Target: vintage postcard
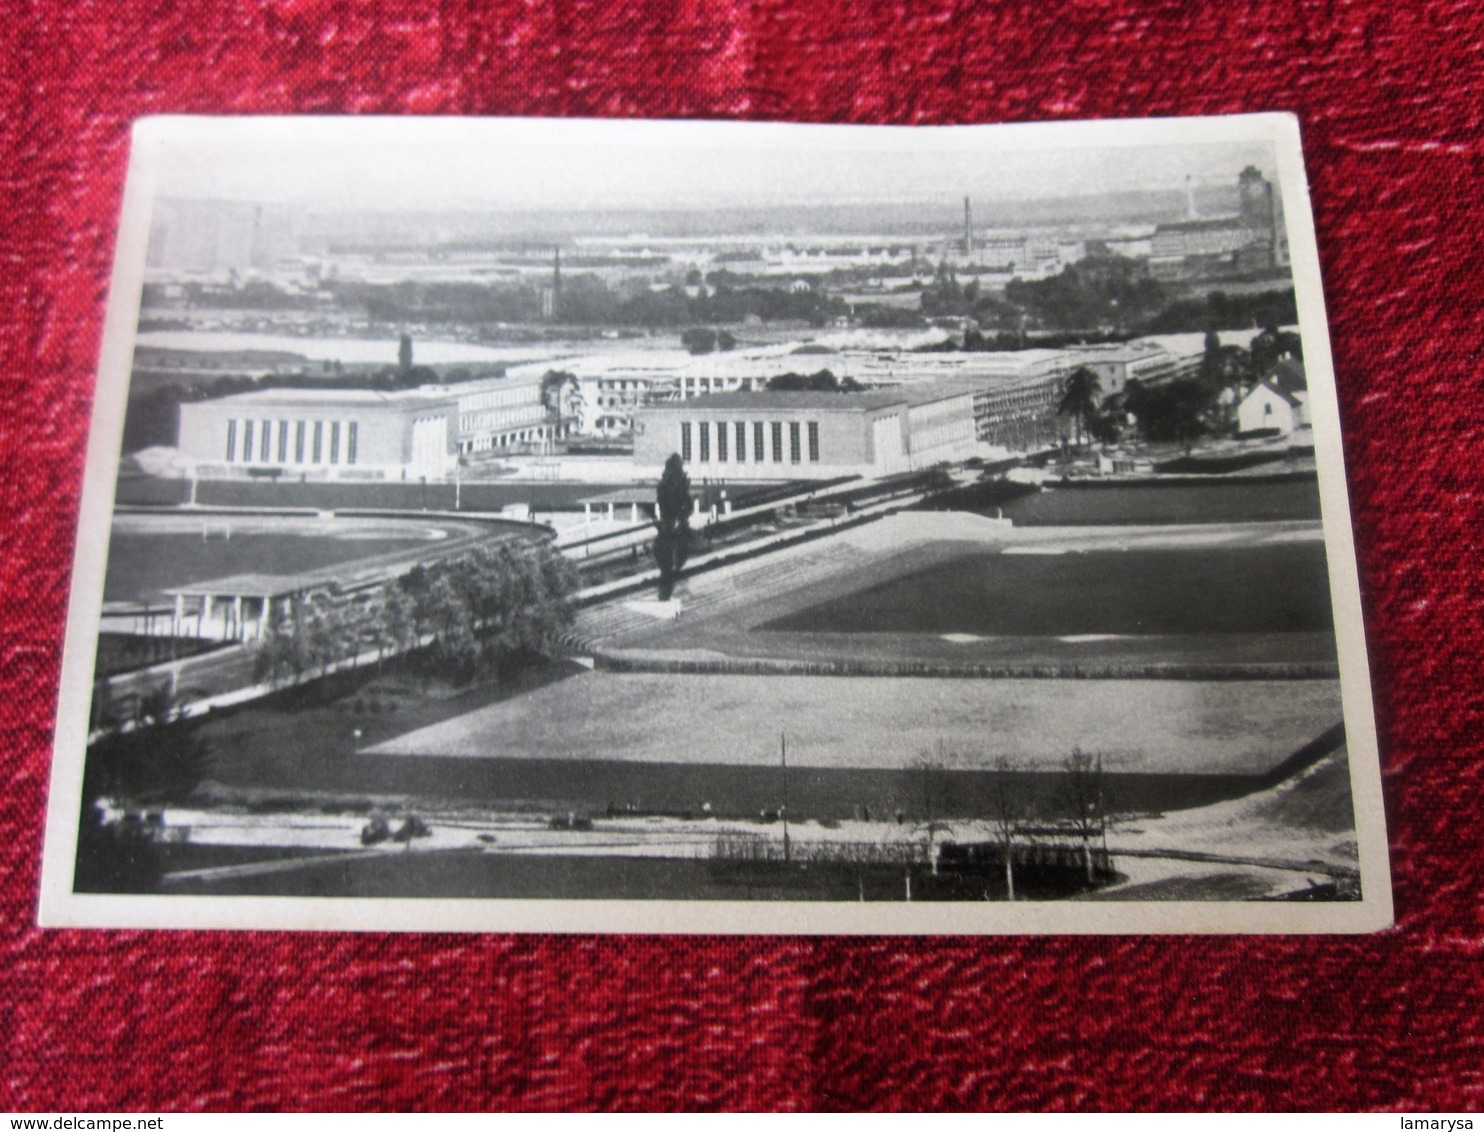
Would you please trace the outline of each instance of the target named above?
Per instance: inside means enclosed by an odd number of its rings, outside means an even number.
[[[460,119],[150,119],[136,126],[91,433],[61,690],[40,915],[46,925],[329,929],[843,933],[1360,932],[1392,923],[1377,747],[1329,344],[1297,121],[1282,114],[1220,118],[945,128]]]

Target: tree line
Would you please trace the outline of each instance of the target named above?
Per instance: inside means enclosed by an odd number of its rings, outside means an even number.
[[[509,678],[523,665],[552,654],[556,640],[574,624],[577,569],[549,545],[534,546],[505,542],[416,567],[374,589],[350,596],[326,588],[272,603],[255,659],[255,678],[276,685],[296,683],[373,651],[379,663],[398,656],[426,679],[437,678],[458,685],[489,677]]]
[[[1245,347],[1223,344],[1215,331],[1208,331],[1200,367],[1193,376],[1151,385],[1131,378],[1123,391],[1102,398],[1100,379],[1090,367],[1080,367],[1067,376],[1057,414],[1073,420],[1077,446],[1081,445],[1084,432],[1100,443],[1116,443],[1130,426],[1135,428],[1145,441],[1186,443],[1228,427],[1237,399],[1230,395],[1223,404],[1223,394],[1265,380],[1282,360],[1303,362],[1302,340],[1298,334],[1270,324]]]

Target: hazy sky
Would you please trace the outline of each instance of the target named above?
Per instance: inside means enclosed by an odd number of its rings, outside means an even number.
[[[1271,116],[1228,119],[957,128],[802,127],[744,123],[668,123],[418,118],[153,119],[142,126],[136,145],[159,152],[157,191],[166,197],[296,203],[318,208],[518,211],[580,209],[655,209],[955,201],[965,195],[984,201],[1073,196],[1123,190],[1180,188],[1188,175],[1198,184],[1232,183],[1243,166],[1253,163],[1271,179],[1276,175]]]

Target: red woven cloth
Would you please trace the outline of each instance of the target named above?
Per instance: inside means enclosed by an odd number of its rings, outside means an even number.
[[[0,248],[0,735],[0,1106],[26,1110],[312,1108],[1477,1108],[1484,1104],[1484,953],[1480,638],[1484,319],[1480,320],[1480,170],[1484,157],[1484,10],[1478,4],[1271,0],[1234,4],[1092,0],[1072,4],[798,0],[497,3],[281,2],[235,5],[183,0],[42,5],[0,0],[0,165],[5,221]],[[246,934],[37,931],[34,919],[65,603],[94,372],[131,119],[151,113],[396,113],[756,118],[879,123],[953,123],[1292,110],[1302,117],[1328,297],[1382,741],[1399,926],[1367,938],[695,939]]]

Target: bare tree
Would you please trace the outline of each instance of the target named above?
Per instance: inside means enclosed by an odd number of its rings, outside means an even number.
[[[1013,857],[1018,828],[1025,815],[1025,799],[1016,778],[1019,769],[1007,756],[1000,756],[994,763],[995,775],[991,789],[991,819],[1003,856],[1005,880],[1008,900],[1015,901]]]
[[[1064,761],[1061,798],[1064,814],[1071,822],[1082,842],[1087,883],[1094,883],[1094,872],[1091,853],[1091,840],[1105,834],[1101,756],[1089,754],[1077,747]]]
[[[945,809],[948,781],[948,772],[954,760],[953,754],[947,750],[943,741],[939,740],[934,750],[920,752],[913,761],[912,768],[920,788],[927,842],[927,856],[933,874],[937,875],[938,865],[934,834],[949,828],[939,817]]]

